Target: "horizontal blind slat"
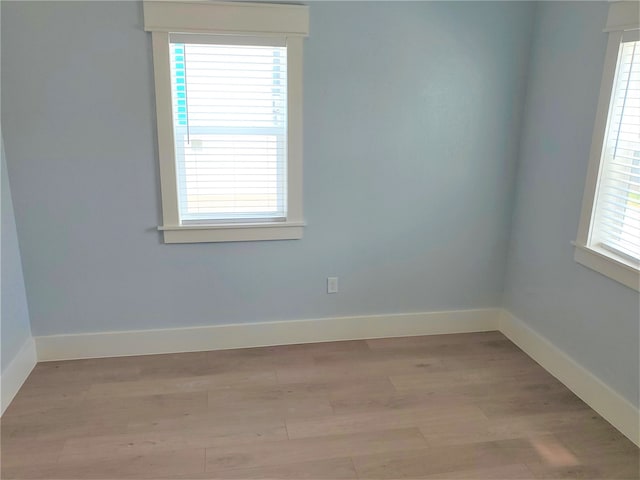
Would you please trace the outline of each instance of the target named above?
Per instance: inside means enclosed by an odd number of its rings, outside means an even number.
[[[612,208],[607,205],[603,205],[603,212],[607,212],[602,216],[609,218],[619,221],[621,216],[622,218],[628,217],[632,219],[640,220],[640,212],[632,210],[627,208],[619,209]]]

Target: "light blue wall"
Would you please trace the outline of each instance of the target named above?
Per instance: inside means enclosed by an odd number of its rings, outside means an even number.
[[[305,45],[305,239],[298,241],[179,245],[163,245],[155,228],[161,219],[155,140],[154,101],[150,39],[142,30],[142,4],[131,2],[2,2],[2,115],[34,335],[311,318],[342,315],[500,306],[501,302],[516,155],[533,8],[530,3],[322,2],[311,4],[311,35]],[[340,276],[340,294],[327,296],[325,282],[328,275]]]
[[[602,31],[606,21],[608,4],[604,3],[578,2],[561,3],[544,2],[539,5],[536,19],[522,139],[521,157],[516,188],[517,194],[511,248],[505,286],[505,304],[508,309],[632,402],[638,406],[640,311],[638,293],[574,262],[571,241],[576,238],[607,38]]]
[[[0,171],[1,183],[0,198],[1,210],[0,267],[1,273],[0,284],[1,288],[0,333],[1,344],[0,371],[3,371],[20,350],[31,335],[28,310],[19,248],[10,186],[7,172],[4,148],[3,142],[0,146],[1,152],[1,166]]]

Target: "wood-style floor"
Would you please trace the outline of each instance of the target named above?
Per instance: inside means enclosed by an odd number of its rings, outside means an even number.
[[[37,366],[1,420],[1,478],[81,479],[98,478],[222,478],[413,479],[639,478],[639,449],[498,332],[341,342],[209,352],[42,363]]]

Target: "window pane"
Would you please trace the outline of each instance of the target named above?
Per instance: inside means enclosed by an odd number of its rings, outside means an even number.
[[[280,219],[286,217],[286,188],[287,102],[286,47],[172,43],[171,48],[171,65],[174,131],[180,217],[183,223],[257,219]]]

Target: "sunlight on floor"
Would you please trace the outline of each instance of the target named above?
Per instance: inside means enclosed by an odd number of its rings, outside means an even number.
[[[577,458],[563,445],[555,439],[547,437],[543,438],[534,438],[529,440],[538,453],[545,461],[546,463],[555,467],[560,467],[575,466],[580,464]]]

